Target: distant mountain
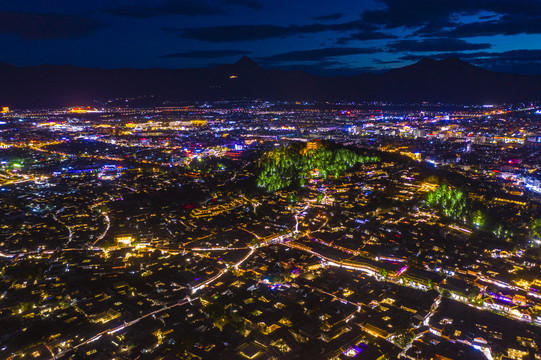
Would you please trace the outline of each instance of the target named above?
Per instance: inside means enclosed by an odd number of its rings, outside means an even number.
[[[436,102],[460,104],[479,104],[541,100],[541,76],[530,76],[492,72],[472,65],[456,58],[441,60],[423,59],[412,65],[390,70],[382,74],[365,74],[347,77],[327,77],[317,76],[301,71],[289,71],[277,69],[264,69],[248,57],[243,57],[237,63],[221,65],[211,68],[189,69],[112,69],[80,68],[68,65],[58,66],[48,65],[21,67],[0,63],[0,106],[25,107],[90,105],[93,100],[102,100],[153,95],[155,99],[178,101],[259,98],[282,100],[379,101],[402,103]]]

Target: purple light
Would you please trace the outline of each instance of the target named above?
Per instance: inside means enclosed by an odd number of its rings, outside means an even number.
[[[345,351],[342,354],[349,357],[355,357],[364,350],[358,347],[359,346],[352,345]]]
[[[496,299],[506,302],[511,303],[512,301],[512,299],[510,299],[504,296],[498,295],[497,294]]]

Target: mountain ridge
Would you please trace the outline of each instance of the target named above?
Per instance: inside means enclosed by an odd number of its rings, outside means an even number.
[[[367,73],[351,76],[326,77],[314,75],[300,70],[266,69],[246,55],[233,64],[224,64],[209,68],[173,69],[133,69],[129,68],[115,69],[83,68],[70,65],[44,65],[21,67],[0,62],[0,105],[21,108],[90,105],[93,100],[106,100],[112,98],[152,95],[157,99],[179,101],[257,98],[280,100],[359,101],[379,101],[401,103],[435,102],[461,104],[474,104],[541,101],[541,76],[533,76],[493,72],[468,63],[455,57],[439,60],[424,58],[413,64],[389,70],[380,74]]]

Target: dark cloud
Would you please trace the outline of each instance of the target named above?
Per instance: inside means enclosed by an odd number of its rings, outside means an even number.
[[[487,43],[482,43],[476,44],[470,43],[464,40],[451,38],[438,38],[436,39],[412,40],[404,40],[393,42],[387,45],[388,48],[393,51],[406,52],[427,52],[450,51],[455,51],[478,50],[487,49],[491,47],[491,44]]]
[[[204,1],[192,0],[168,0],[161,4],[153,6],[145,6],[139,5],[118,7],[120,8],[104,9],[103,11],[107,13],[119,16],[138,18],[148,18],[169,15],[213,15],[224,14],[225,12],[223,8]]]
[[[415,37],[419,36],[424,37],[447,37],[447,32],[453,29],[457,24],[448,20],[444,20],[442,21],[434,21],[424,25],[416,30],[416,31],[411,35]]]
[[[438,54],[431,54],[429,55],[425,54],[421,55],[415,54],[409,54],[399,57],[400,60],[407,61],[418,61],[425,58],[430,58],[434,59],[439,60],[445,59],[451,57],[456,57],[463,58],[461,53],[442,53]]]
[[[262,8],[262,4],[256,0],[167,0],[159,4],[145,5],[131,5],[107,9],[102,9],[103,12],[119,16],[138,18],[149,18],[170,15],[186,15],[190,16],[199,15],[225,15],[231,6],[239,6],[248,8],[254,10],[258,10]]]
[[[216,26],[193,28],[164,28],[163,30],[170,33],[175,33],[181,38],[212,42],[223,42],[252,41],[273,38],[282,38],[299,35],[329,31],[345,32],[363,29],[368,30],[374,28],[360,21],[353,21],[349,22],[336,24],[324,24],[318,23],[303,25],[291,25],[287,26],[273,25],[236,25]]]
[[[541,62],[541,50],[534,49],[534,50],[525,49],[521,50],[513,50],[502,52],[478,52],[468,53],[448,52],[428,55],[418,55],[410,54],[400,57],[401,60],[417,61],[423,58],[428,57],[436,59],[443,59],[451,57],[457,57],[465,60],[476,59],[480,60],[483,59],[488,60],[490,59],[504,61],[537,61]]]
[[[402,63],[402,61],[400,60],[382,60],[378,58],[373,58],[372,61],[376,64],[385,65],[389,64],[393,64]]]
[[[398,38],[395,35],[378,31],[363,31],[354,33],[346,37],[339,38],[337,41],[338,44],[344,44],[350,41],[356,41],[354,40],[362,41],[375,40],[394,39]]]
[[[508,35],[529,34],[541,34],[541,25],[540,16],[535,16],[520,14],[513,14],[509,15],[498,15],[496,18],[492,17],[478,17],[480,18],[491,19],[487,21],[478,21],[467,23],[459,23],[447,21],[441,22],[432,22],[418,29],[414,34],[415,36],[428,37],[448,37],[463,38],[483,36]]]
[[[307,50],[294,51],[282,53],[260,58],[257,60],[276,62],[289,61],[287,62],[297,61],[308,61],[312,62],[317,61],[322,61],[332,59],[342,56],[364,54],[370,54],[380,52],[380,49],[372,48],[364,48],[338,47],[336,48],[327,48]]]
[[[541,18],[539,17],[523,15],[507,15],[497,20],[485,21],[459,25],[447,32],[447,36],[464,37],[490,36],[497,35],[537,34],[541,34]]]
[[[255,0],[229,0],[225,2],[227,3],[226,4],[243,6],[249,8],[253,10],[259,10],[263,8],[262,4],[259,1]]]
[[[226,57],[231,56],[236,56],[245,55],[250,53],[250,51],[234,50],[202,50],[200,51],[193,51],[174,53],[162,55],[158,56],[158,58],[203,58],[210,59]]]
[[[304,25],[278,25],[268,24],[205,26],[197,28],[166,28],[165,30],[182,38],[217,43],[221,42],[254,41],[263,39],[282,38],[312,34],[328,31],[352,33],[338,38],[337,43],[344,44],[350,41],[385,40],[398,38],[394,34],[386,33],[384,29],[403,27],[418,28],[415,36],[443,38],[449,35],[456,38],[500,34],[539,33],[541,26],[541,1],[535,0],[379,0],[385,7],[384,9],[370,10],[363,12],[361,20],[332,24],[318,22]],[[450,48],[442,51],[477,50],[488,48],[482,45],[459,43],[455,41]],[[486,19],[470,23],[458,22],[463,14],[477,15]],[[253,0],[229,0],[228,5],[235,4],[257,8],[259,3],[251,4]],[[314,18],[321,21],[341,18],[342,13],[318,16]],[[224,7],[210,5],[207,14],[218,11]],[[193,0],[169,0],[179,4]],[[198,6],[209,6],[209,2],[197,2]],[[147,11],[140,16],[150,16]],[[429,46],[426,50],[416,51],[433,51]],[[432,40],[430,45],[434,45],[437,40]]]
[[[343,14],[341,13],[333,13],[333,14],[318,16],[313,17],[314,20],[319,21],[324,21],[337,20],[343,17]]]
[[[533,50],[525,49],[520,50],[512,50],[499,53],[488,53],[488,56],[492,58],[497,58],[498,60],[511,61],[534,61],[541,62],[541,50],[537,49],[531,49]]]
[[[489,15],[485,15],[479,16],[479,20],[489,20],[494,19],[499,17],[499,15],[497,14],[491,14]]]
[[[295,35],[295,32],[286,27],[274,25],[232,25],[230,26],[218,26],[195,28],[182,29],[172,28],[164,28],[163,30],[167,32],[177,34],[179,38],[191,39],[210,42],[226,42],[247,41],[251,41],[270,38],[277,38]]]
[[[94,33],[105,26],[104,24],[91,18],[72,15],[35,13],[17,12],[0,12],[0,33],[15,34],[26,40],[53,39],[70,39],[83,37]]]
[[[150,18],[158,16],[165,14],[154,9],[141,6],[126,6],[124,7],[109,9],[103,9],[102,11],[109,14],[118,16],[135,18],[139,18],[141,19],[146,18]]]
[[[363,12],[363,18],[365,21],[391,28],[404,26],[409,27],[421,26],[433,22],[444,22],[449,20],[454,14],[476,14],[483,11],[499,14],[519,14],[531,16],[541,16],[541,2],[537,0],[424,0],[378,0],[386,7],[383,9],[371,10]]]

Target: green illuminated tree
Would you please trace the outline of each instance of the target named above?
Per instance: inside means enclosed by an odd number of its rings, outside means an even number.
[[[532,222],[530,227],[532,236],[535,238],[541,239],[541,219],[537,219]]]
[[[482,212],[479,210],[477,210],[473,212],[471,216],[471,221],[474,226],[479,229],[483,227],[485,225],[486,221],[486,215]]]
[[[338,177],[345,171],[359,163],[378,162],[379,158],[375,156],[362,156],[350,150],[346,149],[331,150],[321,146],[309,149],[305,145],[291,144],[291,145],[274,150],[264,155],[260,162],[260,172],[257,179],[257,185],[269,192],[275,191],[292,186],[305,186],[308,179],[319,178],[325,179],[330,176]]]
[[[298,195],[294,193],[290,193],[289,195],[288,193],[288,201],[292,203],[294,203],[298,201]]]
[[[507,226],[500,224],[498,224],[493,231],[493,234],[498,238],[507,238],[511,236],[513,236],[513,234],[507,227]]]
[[[388,277],[388,272],[387,270],[382,268],[382,269],[379,270],[378,274],[385,279],[389,278]]]
[[[465,213],[467,206],[467,198],[463,191],[448,186],[445,183],[436,190],[429,193],[427,197],[427,204],[431,207],[436,209],[442,212],[444,216],[456,219],[461,218]]]

